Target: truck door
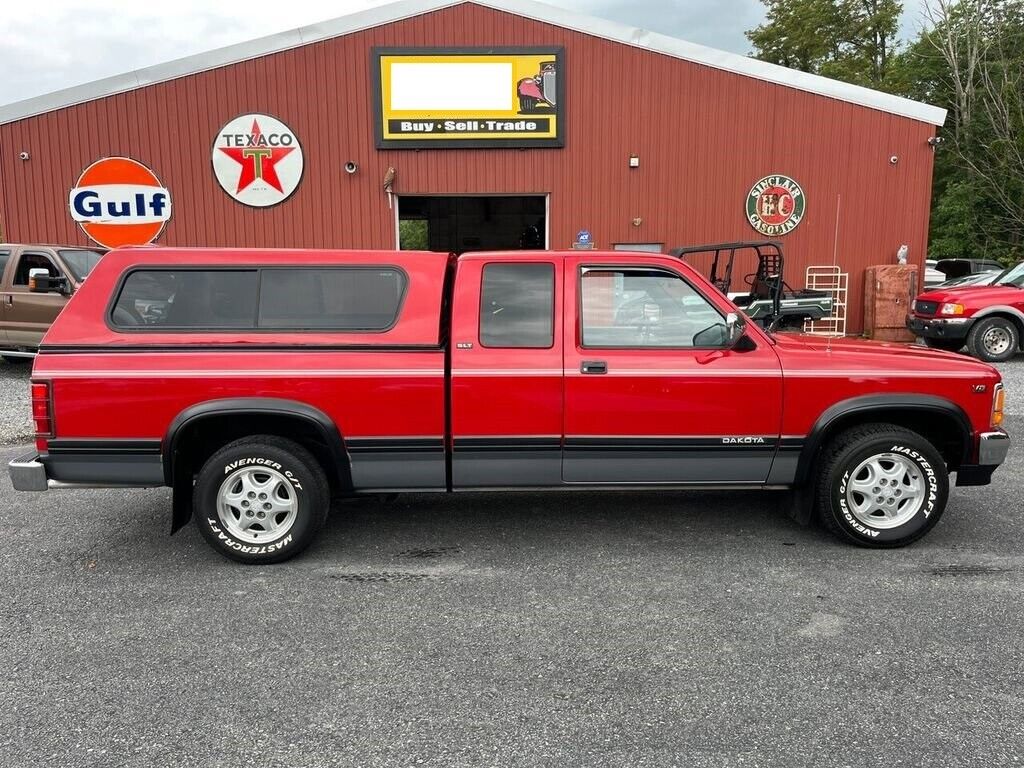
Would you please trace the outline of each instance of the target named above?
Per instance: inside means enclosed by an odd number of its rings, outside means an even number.
[[[9,299],[8,278],[5,277],[5,272],[10,260],[11,253],[11,249],[7,248],[0,248],[0,345],[7,345],[7,311]]]
[[[562,392],[562,262],[546,254],[492,255],[481,253],[459,258],[454,293],[451,345],[451,416],[453,488],[547,486],[561,484]]]
[[[58,293],[31,293],[28,286],[30,269],[46,268],[51,277],[61,277],[63,273],[49,254],[41,251],[23,250],[16,258],[10,269],[11,276],[2,300],[5,305],[5,322],[7,333],[7,343],[12,346],[36,347],[67,301],[67,297]]]
[[[566,263],[566,304],[575,308],[575,328],[567,328],[565,364],[565,435],[563,471],[565,482],[595,484],[661,483],[698,484],[765,483],[780,440],[782,385],[780,361],[767,338],[757,334],[753,349],[742,351],[725,346],[724,323],[729,306],[714,290],[700,291],[683,265],[669,258],[614,262],[608,257],[572,257]]]

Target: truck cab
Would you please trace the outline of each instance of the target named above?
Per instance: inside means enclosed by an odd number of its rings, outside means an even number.
[[[51,324],[99,260],[102,254],[98,251],[80,247],[0,243],[0,356],[11,362],[31,358]],[[45,290],[40,290],[43,280],[33,281],[34,271],[37,276],[45,272]]]

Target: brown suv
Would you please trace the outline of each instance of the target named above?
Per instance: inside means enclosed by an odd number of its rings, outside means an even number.
[[[74,246],[52,246],[0,243],[0,357],[9,362],[32,357],[44,334],[72,295],[102,256],[100,251]]]

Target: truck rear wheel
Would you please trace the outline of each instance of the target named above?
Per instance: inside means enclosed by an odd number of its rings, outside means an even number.
[[[990,317],[981,319],[974,324],[967,337],[967,346],[972,356],[986,362],[999,362],[1007,360],[1017,353],[1020,341],[1017,328],[1013,321],[1003,317]]]
[[[214,453],[199,472],[193,495],[194,516],[200,531],[209,544],[224,556],[243,563],[266,564],[284,561],[300,553],[313,541],[326,519],[330,501],[329,487],[322,467],[306,449],[293,441],[273,436],[255,436],[234,441]]]
[[[838,435],[825,449],[820,462],[816,501],[818,515],[824,526],[842,539],[867,547],[888,548],[904,546],[920,538],[936,525],[946,506],[949,488],[948,470],[942,457],[930,442],[914,432],[890,424],[871,424],[850,429]]]

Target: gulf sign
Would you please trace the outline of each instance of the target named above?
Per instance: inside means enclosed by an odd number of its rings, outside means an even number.
[[[106,157],[95,162],[86,168],[69,194],[69,209],[72,217],[91,240],[106,248],[150,244],[159,236],[171,215],[171,195],[149,168],[135,160],[124,157]]]

